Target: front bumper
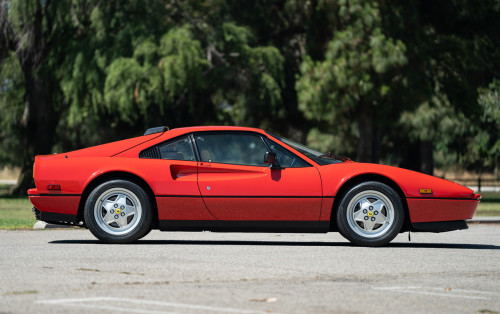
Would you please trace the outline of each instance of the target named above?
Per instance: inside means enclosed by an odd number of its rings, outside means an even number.
[[[410,231],[417,232],[444,232],[448,231],[468,229],[468,226],[465,220],[458,220],[456,221],[448,221],[430,222],[412,223],[413,230]]]
[[[461,221],[471,219],[475,213],[479,202],[478,198],[463,199],[461,198],[407,198],[407,202],[411,221],[412,224],[419,223],[438,222]]]

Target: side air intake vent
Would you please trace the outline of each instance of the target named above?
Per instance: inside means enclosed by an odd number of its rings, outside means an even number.
[[[154,146],[140,152],[139,157],[140,158],[157,159],[161,159],[158,149],[156,146]]]

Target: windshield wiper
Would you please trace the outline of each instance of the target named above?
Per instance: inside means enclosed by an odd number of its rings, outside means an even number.
[[[327,153],[319,156],[317,157],[320,158],[326,159],[330,158],[334,158],[343,161],[351,161],[351,159],[346,157],[344,157],[334,154],[330,152]]]

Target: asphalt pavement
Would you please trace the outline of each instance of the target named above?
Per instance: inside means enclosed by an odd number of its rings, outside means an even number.
[[[319,234],[276,234],[153,232],[142,240],[133,245],[114,245],[100,244],[86,229],[0,230],[0,313],[269,313],[491,313],[500,312],[500,226],[496,224],[470,224],[470,229],[438,234],[413,232],[409,243],[407,233],[399,235],[389,246],[380,248],[353,247],[337,233]]]

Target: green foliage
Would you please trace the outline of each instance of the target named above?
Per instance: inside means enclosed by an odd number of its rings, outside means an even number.
[[[376,112],[387,111],[391,110],[387,97],[391,90],[391,86],[400,83],[399,68],[406,63],[405,46],[402,42],[385,35],[382,29],[380,12],[377,3],[360,1],[340,1],[338,13],[343,27],[335,32],[332,40],[328,43],[328,47],[323,61],[314,61],[309,57],[305,57],[300,69],[301,76],[298,80],[296,86],[299,104],[299,108],[307,118],[326,123],[325,129],[332,133],[351,132],[351,128],[344,126],[353,122],[359,123],[359,110],[366,110],[366,106],[373,106],[377,108]],[[387,123],[381,114],[375,117],[378,126]],[[348,138],[356,134],[343,133],[342,136]],[[346,151],[341,147],[330,147],[337,151]]]
[[[17,157],[23,149],[22,143],[18,140],[19,135],[18,122],[22,119],[23,115],[24,78],[18,61],[13,52],[10,52],[8,57],[0,64],[0,111],[1,115],[0,122],[0,166],[6,164],[19,166],[20,161]]]
[[[108,68],[104,91],[106,106],[111,110],[119,112],[120,118],[131,123],[136,115],[134,96],[134,92],[139,86],[140,82],[144,78],[145,74],[142,70],[141,66],[133,59],[129,58],[121,58],[114,60]],[[141,108],[143,113],[145,108]]]
[[[495,79],[489,84],[488,88],[479,88],[478,93],[479,91],[478,103],[481,108],[483,113],[480,120],[481,122],[480,128],[475,138],[475,148],[480,151],[483,164],[487,166],[496,165],[500,162],[500,79]]]
[[[491,123],[500,128],[500,79],[494,79],[492,83],[490,83],[488,88],[479,88],[479,95],[478,102],[481,107],[483,111],[482,119],[481,120],[486,123]]]
[[[193,92],[201,88],[203,70],[209,66],[208,62],[204,57],[200,42],[194,38],[188,26],[185,26],[180,28],[171,30],[161,38],[159,50],[161,57],[159,65],[163,72],[164,84],[167,96],[171,101],[189,91]]]
[[[353,157],[356,152],[371,150],[374,159],[397,163],[419,155],[418,148],[421,142],[429,143],[447,163],[460,163],[469,167],[495,167],[499,161],[499,129],[500,8],[494,0],[472,2],[467,0],[430,2],[406,1],[393,2],[350,0],[302,1],[298,0],[270,1],[177,0],[71,1],[0,0],[0,126],[0,164],[22,165],[26,171],[30,171],[30,158],[18,156],[64,151],[140,134],[147,127],[166,124],[175,127],[198,124],[226,124],[262,127],[310,144],[321,151],[332,151]],[[53,106],[38,113],[51,112],[52,120],[27,121],[41,114],[30,114],[46,100]],[[35,134],[53,134],[48,142]],[[35,91],[32,85],[34,81],[42,87]]]

